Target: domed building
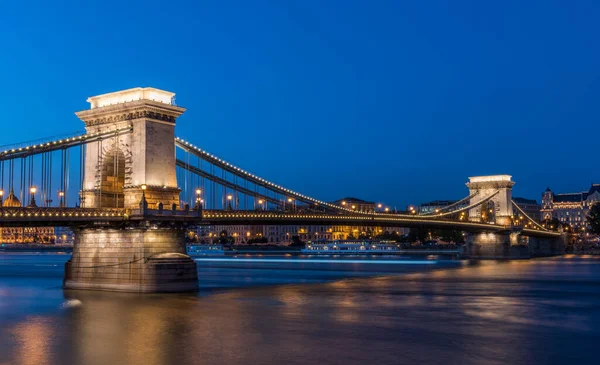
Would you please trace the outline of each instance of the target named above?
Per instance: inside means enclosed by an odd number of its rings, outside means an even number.
[[[54,230],[54,227],[2,227],[0,230],[0,243],[12,244],[21,243],[54,243],[56,238]],[[7,198],[3,201],[0,200],[0,206],[4,208],[17,208],[22,206],[21,202],[14,193],[12,188]]]
[[[19,199],[16,196],[13,189],[12,188],[7,198],[1,203],[2,207],[21,207],[21,203]]]

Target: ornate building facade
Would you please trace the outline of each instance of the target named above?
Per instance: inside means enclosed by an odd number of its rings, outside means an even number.
[[[587,192],[571,193],[566,193],[554,194],[549,187],[542,195],[541,220],[550,220],[554,218],[558,219],[562,223],[570,225],[575,229],[583,229],[587,228],[587,217],[590,207],[594,204],[600,201],[600,184],[592,184],[590,188]]]
[[[375,212],[376,208],[376,204],[373,202],[366,201],[356,198],[350,197],[339,199],[331,203],[333,204],[359,212],[364,213],[371,213]]]
[[[16,244],[21,243],[42,243],[46,244],[55,243],[56,238],[54,230],[54,227],[2,227],[0,230],[0,243]],[[12,188],[7,198],[3,202],[0,198],[0,206],[5,207],[22,207],[21,201],[17,198]]]
[[[206,229],[199,230],[196,232],[199,242],[203,240],[208,243],[218,238],[221,232],[226,231],[228,235],[233,238],[235,244],[245,244],[249,238],[266,238],[269,244],[279,244],[286,245],[291,243],[294,236],[298,236],[303,241],[326,240],[340,240],[357,239],[361,236],[375,237],[386,232],[395,232],[400,235],[407,234],[409,230],[405,228],[391,227],[351,226],[315,225],[216,225]]]

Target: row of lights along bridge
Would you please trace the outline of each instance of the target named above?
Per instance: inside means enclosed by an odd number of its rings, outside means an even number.
[[[202,197],[202,189],[199,188],[195,190],[196,196],[196,208],[200,206],[204,203],[204,199]],[[237,210],[237,203],[238,202],[234,201],[234,196],[231,194],[227,194],[226,198],[229,206],[232,209]],[[258,198],[257,202],[260,209],[265,210],[266,208],[266,200]],[[378,212],[390,212],[390,207],[383,207],[382,203],[377,204]],[[287,202],[295,211],[296,205],[296,200],[290,197],[287,198]],[[346,201],[342,201],[341,204],[346,209],[348,204]],[[349,207],[353,210],[357,209],[357,205],[352,205]],[[411,209],[411,213],[416,215],[416,212],[412,206]]]
[[[35,196],[37,190],[36,186],[29,189],[30,193],[30,201],[28,207],[37,207]],[[202,189],[196,189],[196,208],[204,203],[204,199],[202,197]],[[233,194],[228,194],[226,197],[230,207],[237,210],[237,203],[233,201]],[[66,194],[62,191],[58,191],[59,203],[59,207],[64,207],[65,203],[64,198]],[[266,200],[259,198],[257,201],[259,206],[262,210],[266,210]],[[390,207],[383,207],[383,204],[379,203],[377,206],[379,212],[390,212]],[[287,198],[287,203],[289,203],[294,210],[296,207],[294,198]],[[0,207],[2,204],[5,191],[0,189]],[[347,207],[348,203],[345,200],[341,202],[342,207]],[[416,214],[414,207],[410,207],[410,211],[412,214]],[[357,205],[352,205],[349,207],[353,210],[357,209]],[[51,200],[46,200],[47,205],[53,201]],[[141,189],[145,190],[144,185]]]

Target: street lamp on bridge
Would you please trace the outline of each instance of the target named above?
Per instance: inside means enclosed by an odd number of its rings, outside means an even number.
[[[30,193],[31,195],[29,207],[37,207],[35,200],[35,193],[37,192],[37,188],[35,187],[31,187],[30,189]]]
[[[203,201],[201,198],[201,196],[202,190],[198,188],[197,190],[196,188],[196,200],[195,209],[200,209]]]
[[[64,191],[60,191],[58,192],[59,198],[59,207],[63,208],[65,204],[64,203]]]

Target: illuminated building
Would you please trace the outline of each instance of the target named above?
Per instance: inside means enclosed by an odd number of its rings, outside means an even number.
[[[19,243],[44,243],[49,244],[55,242],[55,238],[54,227],[2,227],[0,230],[0,243],[16,244]],[[21,201],[17,198],[12,188],[6,200],[0,202],[1,206],[9,208],[14,207],[21,207]]]
[[[203,230],[201,234],[198,230],[199,241],[210,243],[214,240],[218,239],[221,232],[226,231],[229,237],[232,237],[234,244],[245,244],[249,238],[266,238],[268,244],[278,244],[287,245],[291,243],[294,236],[298,236],[300,240],[304,241],[313,240],[340,240],[357,239],[361,237],[369,237],[373,238],[386,232],[390,233],[395,232],[400,235],[408,233],[408,229],[395,227],[350,226],[316,225],[216,225]]]
[[[590,188],[587,192],[560,194],[554,194],[549,187],[542,195],[542,203],[541,216],[542,220],[550,220],[554,218],[577,229],[583,229],[587,227],[587,215],[592,204],[600,201],[600,184],[592,184]]]
[[[248,239],[255,238],[261,238],[263,235],[263,226],[247,225],[215,225],[199,231],[199,241],[202,242],[211,243],[215,240],[219,239],[222,232],[225,231],[228,237],[233,238],[233,244],[242,244],[246,243]]]
[[[346,198],[342,199],[332,202],[332,204],[356,211],[356,212],[369,213],[375,212],[376,205],[374,202],[370,202],[355,198],[351,197]]]

